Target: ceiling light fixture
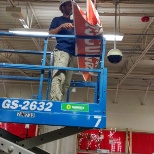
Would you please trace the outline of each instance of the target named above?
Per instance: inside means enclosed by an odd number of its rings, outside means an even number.
[[[21,20],[21,21],[23,24],[24,28],[15,28],[9,29],[9,33],[10,32],[17,34],[22,34],[26,35],[25,34],[29,35],[32,34],[30,35],[44,36],[48,36],[49,34],[48,30],[46,29],[30,29],[26,26],[28,25],[23,23],[25,22]],[[123,35],[104,34],[103,37],[105,37],[107,41],[114,41],[115,39],[116,36],[116,41],[122,41],[123,37]]]
[[[48,30],[39,29],[35,29],[23,28],[11,28],[13,29],[9,29],[9,32],[17,34],[22,34],[26,35],[24,34],[29,35],[44,36],[48,36],[49,35]]]
[[[102,35],[105,37],[107,41],[114,41],[116,38],[116,41],[122,41],[123,39],[123,35],[119,35],[107,34]]]

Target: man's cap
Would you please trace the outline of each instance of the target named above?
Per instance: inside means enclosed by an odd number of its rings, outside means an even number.
[[[59,5],[59,10],[62,11],[62,7],[65,3],[73,1],[71,0],[61,0],[60,7]]]

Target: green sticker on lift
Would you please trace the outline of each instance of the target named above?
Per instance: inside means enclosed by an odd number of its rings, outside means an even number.
[[[71,103],[73,104],[67,103],[62,103],[61,106],[61,110],[69,111],[73,111],[84,112],[89,112],[89,104],[77,104]]]

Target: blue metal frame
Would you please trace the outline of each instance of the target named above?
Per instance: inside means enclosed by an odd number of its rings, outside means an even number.
[[[9,76],[0,76],[1,79],[10,79],[27,80],[31,80],[40,81],[39,84],[38,94],[36,99],[29,99],[7,98],[0,98],[0,122],[7,122],[24,123],[44,125],[70,126],[84,127],[93,128],[106,128],[106,100],[107,78],[107,70],[104,66],[104,60],[105,54],[106,42],[104,38],[100,36],[90,37],[76,36],[52,35],[46,36],[24,35],[20,35],[7,32],[0,32],[0,36],[14,36],[21,37],[19,36],[31,37],[44,38],[44,48],[43,52],[38,52],[39,54],[43,54],[42,65],[13,64],[4,63],[0,63],[0,68],[28,69],[29,70],[40,70],[40,78],[33,77],[25,77],[17,76],[19,77]],[[48,39],[54,37],[64,37],[90,39],[102,39],[102,55],[75,55],[78,56],[100,56],[100,62],[99,69],[87,69],[79,68],[61,67],[57,67],[51,66],[52,62],[52,55],[47,50]],[[52,69],[71,70],[75,71],[90,72],[94,72],[98,74],[96,82],[90,82],[72,81],[70,86],[81,87],[90,87],[94,88],[94,103],[80,102],[62,102],[52,101],[48,99],[50,89]],[[47,82],[46,100],[42,100],[42,90],[43,82]],[[0,49],[0,51],[5,52],[17,52],[22,53],[22,49],[19,51],[16,50]],[[50,54],[51,58],[50,65],[46,67],[46,56]],[[44,71],[48,69],[48,78],[44,78]],[[27,50],[27,52],[31,54],[35,54],[35,51],[31,51]],[[23,53],[27,53],[25,49]]]

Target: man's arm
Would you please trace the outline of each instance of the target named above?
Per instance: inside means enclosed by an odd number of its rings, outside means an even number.
[[[49,32],[49,34],[57,34],[60,30],[64,28],[69,29],[74,27],[72,23],[65,23],[63,24],[62,24],[58,27],[54,29],[50,29]]]
[[[62,29],[62,25],[60,25],[60,26],[54,29],[50,29],[49,32],[49,34],[56,34]]]

